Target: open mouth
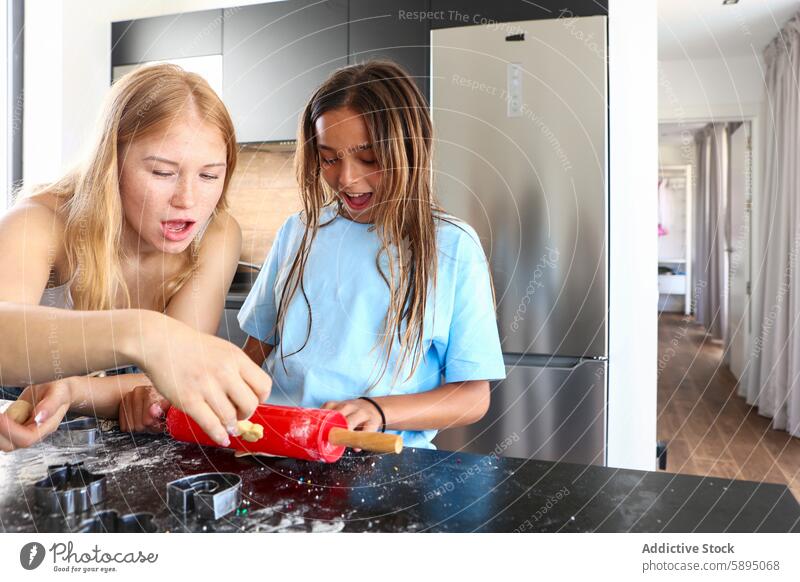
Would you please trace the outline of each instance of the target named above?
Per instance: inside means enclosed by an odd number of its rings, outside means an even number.
[[[164,221],[161,223],[163,235],[167,240],[174,241],[180,241],[185,239],[190,234],[193,229],[195,222],[190,220],[172,220],[168,221]]]
[[[355,211],[361,211],[365,209],[369,206],[373,193],[371,192],[341,192],[342,196],[349,208]]]

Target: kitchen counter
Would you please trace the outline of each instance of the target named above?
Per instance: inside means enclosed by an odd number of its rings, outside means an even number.
[[[117,510],[119,514],[150,512],[156,531],[320,531],[509,532],[513,531],[766,532],[800,532],[800,507],[786,486],[690,476],[407,448],[399,455],[376,456],[353,452],[331,465],[279,458],[235,458],[231,451],[176,442],[164,435],[132,435],[119,432],[111,422],[107,423],[96,446],[76,449],[46,441],[31,448],[0,455],[0,532],[71,531],[79,521],[59,515],[48,517],[35,508],[33,483],[46,476],[48,465],[83,461],[87,470],[107,476],[107,496],[102,508]],[[243,500],[239,510],[213,522],[173,514],[166,505],[165,487],[169,481],[190,475],[213,471],[234,473],[241,476]]]

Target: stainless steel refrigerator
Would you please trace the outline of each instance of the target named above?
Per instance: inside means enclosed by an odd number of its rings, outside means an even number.
[[[433,180],[439,200],[447,211],[467,221],[477,230],[488,258],[497,300],[498,325],[508,377],[492,386],[491,408],[483,420],[473,426],[443,430],[434,442],[438,448],[580,463],[605,464],[607,385],[607,103],[606,16],[530,21],[435,30],[431,34],[431,104],[436,136]]]

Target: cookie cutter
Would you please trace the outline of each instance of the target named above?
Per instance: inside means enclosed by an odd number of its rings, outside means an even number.
[[[182,478],[171,482],[167,484],[167,504],[170,509],[181,514],[193,513],[201,519],[216,520],[236,510],[242,499],[242,480],[238,475],[231,473],[204,473]]]
[[[48,476],[34,484],[34,495],[37,506],[44,511],[50,514],[60,513],[65,514],[75,514],[82,513],[101,503],[106,498],[106,477],[102,474],[95,474],[85,469],[82,462],[48,466]]]
[[[74,533],[152,533],[157,531],[157,527],[153,522],[153,514],[144,512],[121,515],[114,509],[100,511],[88,518],[82,521]]]
[[[75,447],[80,447],[95,446],[100,437],[101,431],[97,419],[92,417],[78,417],[62,421],[53,435],[54,441]]]

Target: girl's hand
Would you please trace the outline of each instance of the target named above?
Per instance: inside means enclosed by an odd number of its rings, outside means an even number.
[[[349,430],[359,430],[377,432],[381,427],[382,419],[376,407],[366,400],[357,399],[334,402],[326,402],[321,408],[326,409],[336,410],[344,415],[348,423]]]
[[[134,363],[145,372],[157,390],[175,407],[191,416],[208,435],[224,447],[230,445],[229,434],[235,434],[237,420],[250,418],[259,403],[267,400],[271,390],[271,378],[236,346],[222,339],[197,331],[175,319],[150,312],[142,317],[159,317],[153,326],[145,324],[138,350],[134,350]]]
[[[165,429],[165,420],[166,413],[171,406],[168,400],[162,396],[150,385],[140,385],[124,395],[120,403],[118,416],[120,426],[120,430],[128,432],[140,432],[163,433]]]
[[[33,409],[28,419],[21,423],[14,422],[4,414],[0,414],[0,450],[8,452],[20,448],[28,447],[40,441],[57,429],[61,421],[72,403],[72,396],[68,378],[46,383],[28,386],[22,393],[18,399],[31,403]]]

